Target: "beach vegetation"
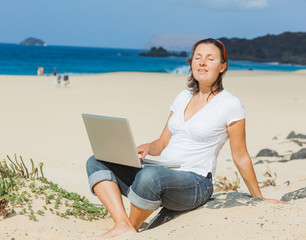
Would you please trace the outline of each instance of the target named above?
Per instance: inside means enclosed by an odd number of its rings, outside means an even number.
[[[12,213],[17,213],[21,215],[26,215],[31,221],[37,221],[36,215],[43,216],[48,212],[65,218],[74,217],[84,220],[91,221],[97,219],[104,218],[108,212],[104,207],[96,206],[83,196],[73,192],[69,192],[51,181],[48,181],[43,172],[43,163],[39,163],[39,168],[36,168],[32,159],[30,159],[31,165],[31,170],[28,169],[22,157],[17,158],[16,153],[13,159],[8,156],[6,161],[5,159],[0,162],[0,213],[4,219]],[[36,206],[42,206],[40,210]]]

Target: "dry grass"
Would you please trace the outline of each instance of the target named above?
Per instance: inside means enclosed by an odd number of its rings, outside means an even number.
[[[237,192],[240,187],[240,179],[237,172],[235,172],[236,178],[231,182],[225,177],[217,177],[216,184],[215,182],[214,187],[215,191],[235,191]]]
[[[269,186],[276,186],[277,173],[275,171],[273,174],[267,165],[267,170],[264,174],[263,176],[267,177],[268,179],[262,182],[261,181],[262,185],[259,187],[262,188]]]
[[[6,218],[7,212],[6,213],[6,208],[8,204],[7,200],[3,199],[1,199],[0,202],[0,213],[4,214],[3,215],[3,219]]]

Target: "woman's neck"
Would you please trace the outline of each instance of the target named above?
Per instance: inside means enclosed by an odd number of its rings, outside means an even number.
[[[211,86],[201,86],[203,87],[199,87],[199,92],[197,92],[201,95],[208,95],[212,92],[213,92],[218,88],[214,87],[215,88],[211,89]],[[213,94],[215,95],[218,93]]]
[[[203,87],[199,88],[199,92],[197,92],[196,97],[201,101],[203,100],[208,101],[216,95],[219,93],[217,92],[213,92],[215,93],[211,94],[212,93],[211,86],[208,87],[204,86],[206,87],[201,86]],[[216,87],[212,90],[216,90],[217,89]],[[209,100],[208,98],[209,96]]]

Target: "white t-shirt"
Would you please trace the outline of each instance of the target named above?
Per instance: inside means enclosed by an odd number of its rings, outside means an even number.
[[[222,147],[228,138],[227,127],[231,123],[245,118],[244,108],[240,100],[225,90],[220,92],[200,110],[191,117],[188,121],[184,122],[184,112],[193,95],[192,91],[184,90],[175,99],[170,108],[173,113],[168,123],[168,127],[172,135],[168,144],[162,152],[160,156],[160,161],[170,164],[179,164],[182,166],[176,170],[187,171],[191,171],[204,176],[211,172],[214,180],[217,157]]]

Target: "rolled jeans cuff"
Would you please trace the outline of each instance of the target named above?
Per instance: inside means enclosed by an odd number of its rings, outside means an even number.
[[[142,198],[139,196],[133,191],[131,187],[128,189],[128,193],[127,196],[129,200],[130,200],[132,204],[139,208],[153,211],[157,210],[160,206],[161,205],[161,201],[153,201]]]
[[[101,181],[108,180],[115,182],[117,185],[118,183],[114,174],[109,170],[100,170],[91,174],[88,179],[90,187],[92,194],[96,196],[95,192],[93,190],[94,185]]]

